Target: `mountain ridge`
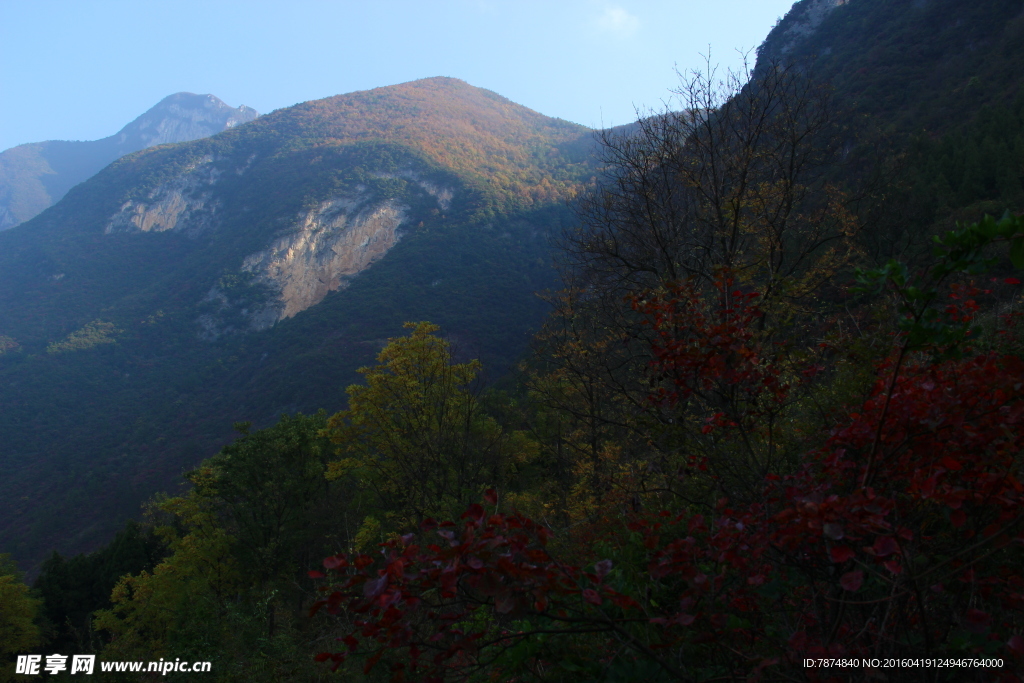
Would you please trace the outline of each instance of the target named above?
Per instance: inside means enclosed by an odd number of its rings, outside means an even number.
[[[759,48],[755,75],[770,63],[799,63],[818,79],[834,88],[837,102],[860,127],[866,126],[904,133],[925,131],[934,136],[957,127],[985,105],[1007,105],[1023,92],[1018,79],[1024,67],[1024,5],[1018,0],[979,0],[970,4],[959,0],[799,0],[773,29]]]
[[[244,105],[234,109],[214,96],[180,92],[165,98],[111,136],[91,141],[53,140],[23,144],[0,152],[0,230],[8,229],[28,220],[55,203],[72,187],[92,176],[106,165],[125,155],[151,146],[188,141],[209,136],[256,118],[259,113]]]

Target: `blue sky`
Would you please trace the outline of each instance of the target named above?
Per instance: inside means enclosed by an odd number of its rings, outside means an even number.
[[[385,0],[373,1],[265,0],[0,0],[0,149],[45,139],[95,139],[110,135],[164,97],[175,92],[212,93],[233,106],[245,103],[263,113],[307,100],[434,76],[452,76],[491,90],[542,113],[595,127],[633,121],[635,108],[659,108],[676,82],[675,67],[683,71],[700,66],[710,47],[712,60],[723,68],[740,65],[736,49],[755,49],[794,0],[545,0]]]

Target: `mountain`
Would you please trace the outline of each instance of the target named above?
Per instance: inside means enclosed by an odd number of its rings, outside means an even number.
[[[862,649],[905,660],[945,651],[1010,661],[1019,655],[1020,519],[1020,327],[1003,315],[1020,295],[1020,281],[989,270],[975,295],[960,277],[987,269],[988,245],[1019,257],[1021,217],[966,227],[929,248],[921,269],[902,261],[877,269],[868,242],[898,248],[909,217],[924,238],[958,216],[975,222],[988,207],[1022,209],[1024,104],[1017,71],[960,88],[966,68],[1001,74],[1017,57],[1011,13],[992,24],[999,0],[922,3],[803,0],[762,45],[756,80],[728,104],[643,120],[596,155],[591,132],[452,79],[429,79],[302,104],[199,141],[151,148],[116,161],[35,219],[0,235],[0,543],[35,571],[50,642],[33,647],[28,586],[13,595],[26,648],[60,652],[86,641],[107,662],[160,657],[209,662],[225,681],[322,680],[330,665],[342,679],[364,680],[375,663],[396,675],[533,680],[540,669],[562,669],[564,680],[711,680],[757,675],[797,679],[807,656]],[[347,385],[406,320],[434,320],[458,346],[456,361],[480,357],[494,376],[518,359],[545,307],[532,292],[553,284],[548,236],[569,224],[580,286],[546,322],[526,372],[477,403],[461,385],[477,368],[457,365],[426,323],[388,345],[343,414],[289,418],[257,431],[283,413],[341,407]],[[242,435],[190,474],[190,494],[164,498],[152,512],[160,532],[129,525],[98,553],[36,564],[52,547],[69,553],[96,548],[153,490],[174,493],[175,475],[230,439],[233,420]],[[562,204],[601,175],[613,182],[586,197],[579,226]],[[955,57],[964,35],[984,38],[983,59]],[[876,293],[847,289],[855,265]],[[714,87],[697,77],[688,91],[699,96]],[[924,600],[914,583],[940,581]],[[778,79],[769,62],[794,68]],[[522,617],[534,628],[508,631]]]
[[[0,517],[0,546],[30,567],[54,547],[66,554],[95,548],[146,500],[230,439],[234,421],[268,425],[283,413],[336,410],[345,404],[345,388],[405,321],[426,320],[439,324],[465,357],[479,357],[494,377],[518,361],[546,307],[534,293],[556,285],[548,237],[574,220],[563,201],[591,183],[598,170],[591,130],[533,112],[490,92],[450,78],[434,78],[303,103],[200,140],[145,149],[118,159],[35,218],[0,234]],[[795,62],[832,85],[850,131],[891,144],[885,154],[908,157],[911,190],[893,189],[886,211],[899,231],[909,224],[897,204],[932,208],[909,217],[922,236],[956,211],[975,221],[985,209],[1020,208],[1024,107],[1020,106],[1021,12],[1020,0],[800,0],[760,47],[754,76],[772,62]],[[904,236],[876,230],[877,242],[889,248]]]
[[[268,424],[281,414],[343,408],[346,387],[407,320],[430,320],[440,325],[464,356],[478,357],[496,375],[517,361],[546,308],[535,292],[555,285],[548,238],[571,219],[564,202],[595,174],[591,130],[537,113],[456,79],[434,78],[300,104],[193,142],[148,148],[122,158],[70,191],[53,208],[0,235],[0,455],[0,545],[29,567],[55,547],[66,553],[87,550],[104,540],[150,496],[231,439],[234,421]]]
[[[1024,3],[1014,0],[802,0],[796,3],[760,46],[755,74],[760,74],[772,64],[795,65],[829,87],[845,128],[846,171],[874,169],[887,178],[884,187],[879,187],[869,220],[872,229],[861,232],[866,257],[879,263],[894,257],[922,265],[932,257],[932,237],[954,228],[957,221],[975,222],[986,213],[997,215],[1024,208],[1024,86]]]
[[[849,114],[852,124],[905,133],[924,130],[934,133],[951,130],[978,114],[986,106],[1008,105],[1023,93],[1020,74],[1024,72],[1024,4],[1016,0],[799,0],[769,34],[758,50],[758,71],[771,62],[798,62],[835,89],[837,101]]]
[[[85,180],[119,157],[151,146],[189,141],[210,136],[237,125],[255,119],[259,113],[245,105],[233,109],[215,96],[178,93],[165,98],[113,136],[93,141],[50,141],[20,145],[0,153],[0,230],[8,229],[31,218],[58,201],[72,187]]]

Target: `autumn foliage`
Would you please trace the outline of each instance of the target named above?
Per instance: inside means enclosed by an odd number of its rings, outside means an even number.
[[[347,619],[342,650],[318,655],[337,663],[363,656],[368,671],[386,656],[396,680],[458,680],[482,669],[512,677],[558,665],[555,650],[523,646],[531,640],[562,638],[562,655],[586,641],[606,667],[651,665],[670,680],[773,678],[794,673],[812,680],[843,680],[865,674],[863,670],[804,671],[801,661],[810,657],[928,658],[957,656],[1003,658],[1002,680],[1021,680],[1010,672],[1024,663],[1024,535],[1020,459],[1024,438],[1024,360],[997,350],[971,351],[938,362],[907,347],[904,333],[877,367],[871,390],[792,471],[768,472],[745,501],[721,498],[711,514],[675,509],[623,513],[618,524],[602,529],[590,548],[554,548],[546,527],[520,514],[496,512],[497,494],[489,490],[486,507],[472,504],[458,523],[426,521],[419,532],[385,542],[380,555],[338,555],[324,560],[330,579],[317,606]],[[708,415],[703,434],[755,424],[771,406],[786,401],[790,375],[800,381],[818,374],[820,367],[783,368],[759,340],[757,297],[722,277],[708,305],[693,288],[681,284],[635,304],[656,334],[652,350],[652,401],[675,406],[696,396],[723,407]],[[978,306],[961,290],[944,310],[950,324],[969,324]],[[582,552],[591,558],[584,563],[559,560]],[[706,462],[696,457],[689,466],[707,472]],[[978,670],[968,674],[985,680],[997,673]]]

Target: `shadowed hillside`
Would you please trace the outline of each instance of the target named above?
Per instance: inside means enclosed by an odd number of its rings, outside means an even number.
[[[237,419],[264,424],[283,412],[341,408],[345,386],[406,320],[429,319],[439,323],[465,353],[481,357],[498,375],[517,359],[545,308],[533,292],[554,286],[547,238],[569,219],[562,200],[592,176],[589,130],[546,117],[455,79],[439,78],[331,98],[279,111],[205,140],[144,150],[115,162],[34,220],[0,234],[0,328],[5,350],[0,357],[0,453],[5,471],[0,545],[31,562],[54,545],[67,552],[88,549],[138,510],[139,503],[219,447]]]

